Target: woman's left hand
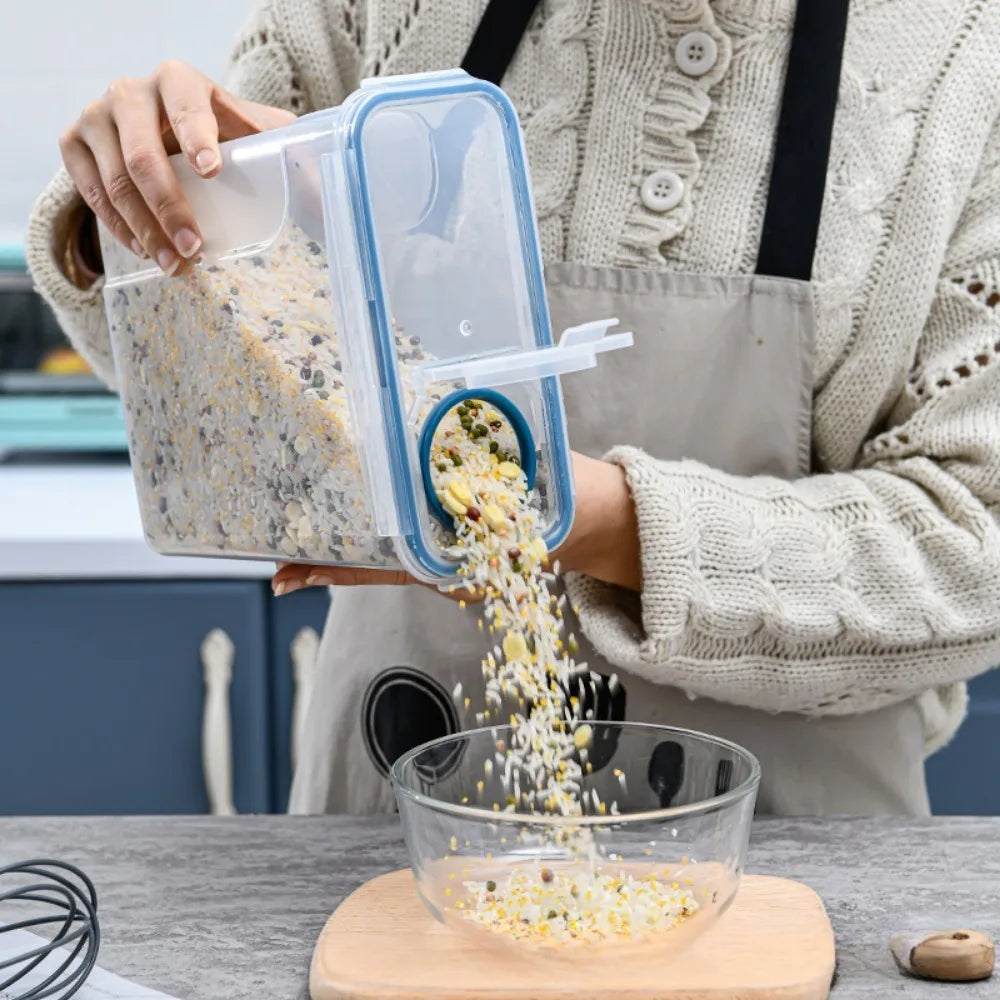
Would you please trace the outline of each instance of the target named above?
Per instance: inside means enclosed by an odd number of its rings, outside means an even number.
[[[576,514],[571,532],[565,543],[554,555],[563,571],[583,573],[608,583],[634,590],[641,590],[641,566],[637,520],[624,472],[619,466],[573,453],[573,460],[576,491]],[[394,586],[421,583],[404,571],[300,564],[279,565],[272,582],[274,592],[278,597],[311,586]],[[470,595],[461,589],[445,595],[455,600],[470,599]],[[434,585],[422,584],[436,590]]]

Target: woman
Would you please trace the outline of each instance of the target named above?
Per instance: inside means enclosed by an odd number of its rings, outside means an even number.
[[[197,255],[200,236],[166,165],[165,150],[181,149],[206,177],[218,170],[217,141],[282,124],[292,115],[337,104],[367,76],[454,67],[502,82],[520,111],[529,154],[554,327],[611,314],[636,333],[636,346],[565,382],[577,476],[578,518],[563,556],[589,663],[608,677],[593,707],[600,717],[674,723],[718,733],[751,748],[763,761],[760,809],[780,813],[927,813],[923,758],[949,740],[965,713],[965,680],[1000,662],[1000,64],[1000,7],[977,0],[854,1],[785,0],[546,0],[542,3],[470,0],[270,0],[255,12],[232,57],[226,91],[183,64],[166,64],[145,80],[117,81],[62,137],[65,164],[32,215],[28,251],[35,278],[81,352],[113,384],[92,215],[173,273]],[[470,613],[407,580],[364,572],[285,566],[274,589],[336,584],[291,807],[296,811],[392,809],[385,769],[409,745],[463,726],[449,694],[459,680],[475,703],[481,641]]]

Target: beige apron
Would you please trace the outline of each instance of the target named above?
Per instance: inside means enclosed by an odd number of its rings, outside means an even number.
[[[615,444],[638,445],[657,458],[693,458],[736,474],[766,473],[790,478],[808,472],[814,318],[811,289],[807,282],[754,276],[711,277],[559,265],[546,272],[554,331],[600,316],[616,316],[635,336],[634,348],[605,356],[597,368],[562,380],[573,449],[599,457]],[[422,587],[338,589],[334,590],[290,804],[291,812],[373,812],[395,808],[386,774],[394,758],[420,742],[476,725],[473,712],[482,708],[481,660],[485,642],[474,613]],[[921,713],[914,701],[861,716],[826,718],[768,714],[704,699],[692,700],[680,691],[620,672],[615,697],[604,694],[595,708],[598,717],[670,724],[715,733],[747,747],[760,758],[763,772],[758,810],[778,814],[925,814],[929,811],[923,771],[924,735]],[[583,639],[580,657],[606,676],[617,670],[602,661]],[[451,694],[459,681],[472,703],[466,714]]]

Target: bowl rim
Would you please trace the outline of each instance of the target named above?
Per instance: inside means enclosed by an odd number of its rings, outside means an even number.
[[[402,795],[416,804],[461,818],[519,825],[571,826],[601,827],[696,815],[708,815],[756,792],[761,780],[760,762],[754,754],[737,743],[701,731],[663,724],[623,721],[601,721],[590,724],[637,730],[653,731],[694,738],[734,752],[747,760],[751,767],[750,775],[737,786],[722,794],[688,804],[614,815],[591,815],[573,816],[500,811],[445,801],[412,789],[401,780],[401,771],[415,757],[428,749],[464,738],[469,739],[486,734],[494,734],[514,728],[509,724],[465,730],[426,742],[399,756],[390,769],[390,783],[397,797]]]

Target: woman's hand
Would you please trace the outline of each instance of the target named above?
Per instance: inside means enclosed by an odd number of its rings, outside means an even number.
[[[169,60],[146,79],[116,79],[101,98],[87,105],[79,119],[59,138],[64,165],[87,205],[123,245],[138,254],[148,254],[166,274],[174,274],[185,260],[197,254],[203,242],[199,229],[166,157],[181,150],[200,176],[212,177],[221,169],[219,142],[286,125],[296,117],[290,112],[237,99],[191,66]]]
[[[443,595],[456,602],[478,603],[482,596],[475,594],[466,587],[460,587],[453,590],[441,590],[435,585],[418,580],[404,571],[373,569],[324,565],[290,564],[279,564],[272,580],[272,588],[275,596],[282,596],[307,587],[348,586],[393,586],[420,585]]]
[[[628,589],[641,590],[641,563],[637,520],[624,472],[621,467],[573,453],[577,511],[573,527],[567,540],[554,556],[564,571],[579,572]],[[407,585],[419,582],[403,571],[397,571],[295,564],[286,564],[279,567],[272,581],[274,592],[278,597],[309,586]],[[447,595],[456,600],[473,600],[464,589]]]
[[[556,554],[564,572],[577,572],[607,583],[636,591],[642,591],[641,554],[637,516],[624,470],[620,466],[574,453],[573,460],[577,510],[572,530],[565,544]]]

